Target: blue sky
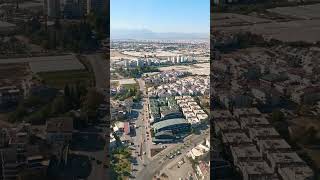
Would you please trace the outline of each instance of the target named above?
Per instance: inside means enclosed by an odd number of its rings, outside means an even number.
[[[209,33],[210,21],[210,0],[110,0],[111,6],[110,21],[111,29],[147,29],[156,32],[168,32],[191,33]]]

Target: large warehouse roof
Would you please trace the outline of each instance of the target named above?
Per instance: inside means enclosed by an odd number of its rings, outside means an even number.
[[[159,129],[169,126],[183,124],[188,124],[188,123],[185,119],[181,118],[173,118],[175,119],[170,119],[161,121],[154,124],[153,123],[153,128],[158,129]]]

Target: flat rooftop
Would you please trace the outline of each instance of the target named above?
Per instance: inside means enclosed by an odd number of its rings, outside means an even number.
[[[280,139],[280,134],[277,132],[275,128],[271,127],[256,127],[252,128],[249,128],[249,133],[251,137],[279,137]]]
[[[289,149],[292,147],[283,139],[273,139],[271,140],[260,140],[259,139],[258,144],[261,146],[265,149],[270,149],[274,150],[281,149]]]
[[[241,162],[239,165],[239,166],[242,171],[246,171],[247,174],[254,175],[271,175],[273,174],[273,170],[268,165],[265,161],[260,161],[262,162]]]
[[[223,133],[222,136],[224,143],[235,143],[239,144],[244,143],[250,143],[252,142],[246,134],[242,132],[231,132],[233,133],[229,132],[231,133]]]
[[[260,116],[262,115],[260,111],[256,108],[236,108],[238,109],[234,109],[234,114],[236,117],[251,116]]]
[[[272,153],[268,154],[268,157],[271,161],[271,159],[276,163],[287,163],[285,164],[290,163],[295,163],[304,164],[305,162],[299,157],[297,153],[293,152],[290,152],[286,153]]]
[[[245,157],[252,158],[260,158],[260,157],[262,158],[261,154],[260,154],[255,145],[244,145],[242,146],[231,146],[230,148],[232,152],[235,157],[233,158],[247,158]]]
[[[247,116],[249,117],[244,117],[240,118],[240,122],[243,128],[244,127],[253,127],[266,126],[270,125],[269,121],[264,117],[258,116],[259,117],[255,116]],[[243,116],[242,114],[241,116]]]
[[[211,111],[212,116],[215,120],[220,119],[228,119],[232,118],[232,113],[231,115],[230,111],[226,110],[213,110],[215,111]]]
[[[312,169],[307,166],[304,166],[300,167],[288,167],[280,168],[279,171],[280,176],[285,177],[291,177],[296,179],[294,180],[304,180],[310,178],[308,179],[312,179],[314,178],[314,174],[312,170]]]
[[[223,121],[219,121],[215,122],[215,125],[219,127],[220,129],[224,131],[225,130],[235,130],[240,129],[240,126],[237,121],[233,120],[225,120]]]

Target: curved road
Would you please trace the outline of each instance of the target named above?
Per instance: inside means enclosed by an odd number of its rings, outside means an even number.
[[[93,54],[85,55],[86,58],[91,65],[94,73],[96,85],[96,88],[99,90],[106,89],[109,87],[106,85],[110,84],[108,83],[110,80],[109,78],[110,74],[110,70],[108,62],[102,53],[96,53],[98,54]]]

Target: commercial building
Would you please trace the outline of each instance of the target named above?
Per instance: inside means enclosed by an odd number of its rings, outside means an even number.
[[[173,132],[169,130],[167,131],[161,131],[156,133],[152,141],[156,143],[166,143],[174,141],[176,138],[176,136],[172,133]]]
[[[188,123],[185,119],[181,118],[178,118],[174,119],[169,119],[157,122],[152,125],[152,127],[155,133],[157,133],[163,131],[172,131],[173,135],[174,134],[186,133],[189,132],[191,127],[190,123]]]

